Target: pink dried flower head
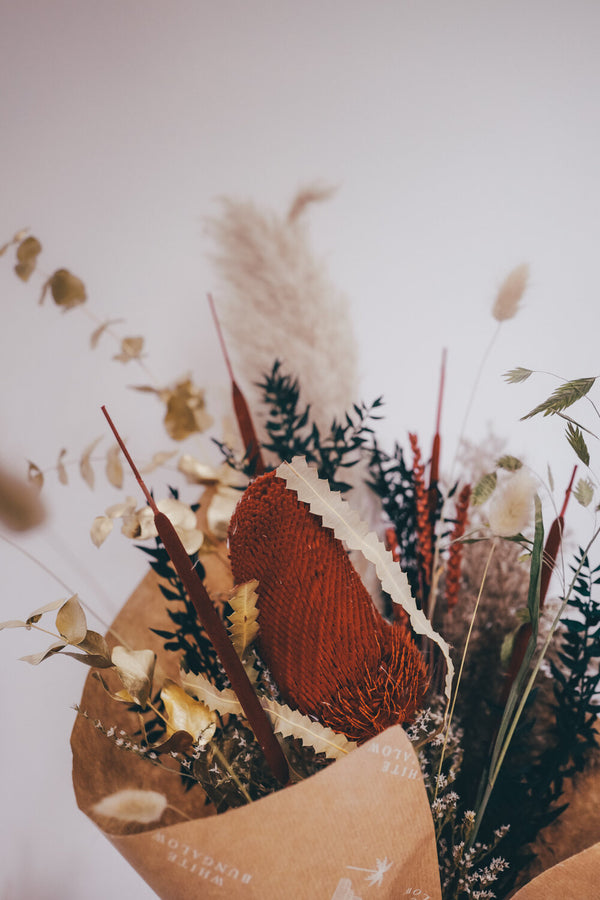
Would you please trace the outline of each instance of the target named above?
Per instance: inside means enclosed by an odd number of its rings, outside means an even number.
[[[489,526],[494,535],[501,537],[512,537],[522,532],[530,525],[534,510],[534,496],[536,492],[536,483],[534,478],[526,469],[522,468],[508,476],[504,484],[496,488],[491,498],[488,513]]]
[[[522,263],[511,271],[500,286],[492,310],[492,315],[497,321],[501,322],[511,318],[517,313],[520,302],[527,286],[529,275],[529,267],[527,263]]]

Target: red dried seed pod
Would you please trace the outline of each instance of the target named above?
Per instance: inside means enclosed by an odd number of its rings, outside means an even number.
[[[353,740],[362,741],[391,725],[411,719],[422,703],[427,684],[426,665],[405,627],[383,620],[349,560],[342,544],[273,472],[256,479],[245,492],[231,520],[229,542],[232,570],[236,584],[257,578],[259,601],[259,649],[287,703],[312,716]]]

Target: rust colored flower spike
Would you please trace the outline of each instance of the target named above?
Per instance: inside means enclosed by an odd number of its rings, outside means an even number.
[[[265,712],[261,705],[227,631],[212,602],[175,529],[166,515],[159,511],[153,499],[108,412],[103,405],[102,411],[129,465],[153,512],[155,527],[176,571],[221,662],[247,718],[248,722],[263,750],[267,762],[275,776],[284,787],[289,782],[289,771],[286,759]]]
[[[421,452],[416,434],[410,433],[409,438],[413,455],[413,476],[417,515],[417,545],[421,561],[423,606],[426,612],[426,602],[431,581],[433,562],[433,539],[429,508],[429,495],[425,485],[424,472],[424,466],[422,462]]]
[[[410,720],[421,705],[428,681],[425,663],[405,626],[382,619],[349,559],[343,545],[273,472],[257,478],[243,495],[231,521],[229,539],[232,570],[236,584],[258,578],[259,635],[260,651],[287,703],[359,743],[394,724]]]
[[[234,409],[248,461],[253,467],[253,473],[259,475],[265,473],[265,467],[259,443],[247,402],[234,377],[232,367],[212,296],[208,294],[208,301],[231,382],[232,394],[232,401]]]
[[[460,492],[456,505],[456,515],[454,527],[450,537],[451,541],[446,571],[445,595],[447,611],[451,611],[458,602],[462,561],[464,546],[460,539],[465,531],[471,493],[471,485],[465,485]]]

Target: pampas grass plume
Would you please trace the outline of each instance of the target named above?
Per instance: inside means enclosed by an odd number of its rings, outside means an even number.
[[[527,286],[529,275],[529,267],[527,263],[522,263],[511,271],[506,277],[499,289],[492,310],[492,315],[497,321],[502,322],[513,317],[517,313],[520,302]]]

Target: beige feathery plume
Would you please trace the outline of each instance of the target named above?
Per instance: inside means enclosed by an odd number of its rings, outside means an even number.
[[[284,371],[299,379],[303,403],[311,405],[311,417],[322,431],[327,432],[334,418],[340,418],[357,398],[356,356],[357,348],[346,300],[332,283],[322,263],[313,256],[302,217],[309,206],[330,196],[332,190],[317,186],[310,186],[297,193],[285,218],[258,208],[252,203],[223,199],[221,214],[208,221],[208,229],[217,246],[213,258],[222,281],[222,287],[217,296],[218,312],[227,334],[235,372],[248,386],[247,397],[254,415],[258,408],[256,382],[271,369],[276,358],[282,361]]]
[[[527,286],[529,275],[529,267],[527,263],[522,263],[511,271],[502,283],[498,291],[492,310],[492,315],[497,321],[502,322],[513,317],[517,313],[520,302]]]

